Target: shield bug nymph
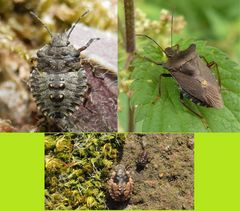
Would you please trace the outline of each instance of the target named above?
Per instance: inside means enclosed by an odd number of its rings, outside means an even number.
[[[80,19],[88,13],[87,11],[74,23],[70,30],[63,33],[52,34],[48,28],[37,15],[32,12],[30,13],[41,22],[48,32],[51,37],[51,42],[42,47],[37,53],[36,64],[33,68],[30,77],[30,85],[33,96],[35,98],[37,106],[40,111],[46,118],[48,122],[61,131],[67,131],[70,123],[71,122],[69,118],[78,108],[79,105],[83,104],[86,99],[86,95],[89,89],[85,72],[80,63],[80,53],[91,45],[95,40],[99,40],[99,38],[94,38],[89,40],[86,45],[76,50],[73,45],[70,44],[69,39],[71,33]]]
[[[198,116],[202,118],[202,115],[194,111],[188,106],[187,106],[183,100],[185,98],[190,99],[194,103],[202,106],[216,108],[218,109],[223,107],[223,102],[220,89],[220,78],[218,74],[218,82],[212,73],[210,68],[214,65],[216,65],[218,71],[217,63],[213,62],[208,63],[204,57],[199,56],[196,49],[196,44],[191,44],[186,50],[180,50],[178,43],[174,46],[168,47],[164,50],[157,42],[150,37],[142,34],[138,34],[138,36],[144,36],[153,41],[161,50],[165,54],[167,58],[167,62],[157,62],[145,57],[144,58],[151,62],[155,63],[156,65],[160,65],[164,68],[170,72],[168,73],[162,73],[160,76],[160,83],[162,77],[173,77],[176,81],[179,87],[180,93],[180,99],[183,105],[192,112]],[[172,14],[171,33],[171,38],[172,36],[173,16]],[[172,43],[172,37],[170,42]]]
[[[108,182],[108,190],[111,197],[114,201],[119,202],[123,202],[129,200],[133,191],[133,180],[130,175],[130,174],[126,169],[124,165],[118,164],[120,165],[117,165],[112,173],[111,177]]]

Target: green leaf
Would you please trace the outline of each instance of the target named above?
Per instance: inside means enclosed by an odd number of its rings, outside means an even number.
[[[196,105],[188,100],[184,100],[194,111],[201,113],[204,119],[202,119],[192,113],[181,104],[179,97],[180,91],[179,93],[177,82],[172,78],[162,78],[161,83],[161,87],[159,87],[159,77],[161,73],[166,73],[167,71],[156,65],[142,58],[136,58],[133,64],[134,70],[131,76],[133,82],[130,88],[133,93],[131,100],[131,105],[136,106],[135,118],[136,122],[143,121],[142,132],[201,132],[205,131],[220,132],[232,132],[240,130],[240,88],[239,84],[240,80],[240,66],[228,58],[228,56],[218,49],[207,45],[205,41],[183,40],[179,42],[181,49],[185,49],[192,43],[196,43],[198,54],[205,57],[208,62],[215,61],[218,65],[222,84],[221,91],[224,103],[224,108],[220,109],[208,108]],[[152,46],[148,46],[142,53],[140,50],[140,56],[149,58],[156,61],[156,52]],[[158,58],[162,57],[160,54]],[[151,48],[153,52],[151,54]]]
[[[163,54],[160,48],[155,45],[151,44],[150,45],[144,46],[143,49],[144,50],[143,53],[144,56],[149,57],[154,60],[156,60],[154,61],[160,60],[163,55]]]

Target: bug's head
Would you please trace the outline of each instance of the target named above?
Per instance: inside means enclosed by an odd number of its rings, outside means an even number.
[[[173,47],[168,47],[165,49],[165,53],[168,58],[172,58],[176,57],[178,53],[178,49],[176,49]]]
[[[118,175],[122,175],[125,174],[126,170],[124,166],[125,165],[118,164],[120,165],[117,165],[115,169]]]
[[[118,183],[122,183],[128,181],[129,178],[126,171],[125,167],[122,165],[120,164],[116,166],[115,171],[116,173],[114,178],[114,182]]]
[[[64,47],[69,45],[70,43],[68,39],[67,33],[56,33],[58,34],[54,34],[52,37],[51,46],[56,47]]]

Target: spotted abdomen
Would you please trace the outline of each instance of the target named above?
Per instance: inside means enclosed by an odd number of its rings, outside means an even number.
[[[41,72],[37,69],[33,69],[30,78],[30,84],[32,93],[34,98],[35,98],[38,109],[42,112],[44,116],[51,118],[63,118],[68,116],[72,114],[78,107],[80,105],[84,102],[86,93],[88,88],[87,84],[87,80],[85,75],[85,71],[82,69],[78,69],[80,70],[74,72],[58,73],[53,73]]]

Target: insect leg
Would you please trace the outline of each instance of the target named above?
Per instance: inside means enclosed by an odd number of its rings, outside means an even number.
[[[40,118],[37,122],[36,127],[37,128],[36,132],[44,132],[48,131],[47,122],[47,118],[45,117]]]
[[[85,95],[85,98],[83,103],[83,107],[89,111],[91,113],[97,113],[95,112],[89,108],[88,109],[87,104],[88,102],[92,103],[91,95],[92,91],[92,86],[91,88],[90,84],[88,84],[88,89]]]
[[[159,84],[159,95],[161,98],[161,83],[162,77],[165,77],[166,78],[167,76],[168,78],[173,76],[172,75],[168,73],[162,73],[161,75],[160,73]]]
[[[96,69],[97,70],[94,66],[90,66],[92,67],[92,72],[93,76],[102,80],[104,80],[104,77],[106,73],[101,74],[97,74],[97,73]]]
[[[97,73],[97,68],[93,66],[92,67],[92,72],[93,76],[102,80],[104,80],[105,76],[106,74],[107,76],[108,71],[107,71],[104,73]]]
[[[219,71],[218,64],[214,61],[211,62],[206,65],[211,69],[214,65],[215,66],[217,73],[218,82],[221,89],[221,79]]]
[[[196,112],[190,107],[185,103],[184,98],[182,93],[180,93],[180,101],[185,108],[187,109],[195,115],[199,117],[202,121],[205,127],[208,128],[208,124],[206,120],[201,114]]]
[[[94,41],[99,40],[101,39],[99,38],[93,38],[89,40],[85,46],[83,46],[77,50],[80,52],[83,51],[89,47]]]
[[[219,71],[218,64],[214,61],[208,62],[206,58],[204,56],[200,56],[200,58],[201,58],[205,61],[207,65],[210,69],[215,66],[217,73],[218,82],[221,89],[221,79]]]

